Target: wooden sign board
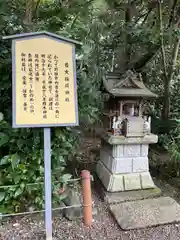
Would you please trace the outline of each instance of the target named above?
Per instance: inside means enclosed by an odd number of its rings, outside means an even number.
[[[12,45],[13,53],[12,57],[13,63],[13,69],[12,73],[13,79],[13,128],[32,127],[41,127],[64,126],[74,126],[78,125],[78,112],[77,101],[76,78],[75,53],[75,47],[74,43],[63,40],[47,34],[40,34],[36,35],[31,35],[20,37],[13,39]]]

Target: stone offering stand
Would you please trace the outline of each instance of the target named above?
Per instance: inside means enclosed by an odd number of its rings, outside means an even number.
[[[102,138],[102,146],[100,156],[100,160],[97,165],[97,172],[99,177],[107,191],[113,192],[143,189],[152,188],[156,187],[153,181],[149,172],[148,151],[149,144],[157,142],[158,138],[156,135],[151,134],[141,138],[135,137],[130,138],[111,136],[105,134]]]

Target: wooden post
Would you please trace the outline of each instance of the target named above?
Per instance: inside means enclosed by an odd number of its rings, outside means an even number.
[[[92,224],[92,204],[91,187],[91,176],[89,171],[85,170],[84,169],[81,173],[82,181],[82,185],[83,203],[83,214],[84,222],[85,226],[86,226],[90,227]]]
[[[52,195],[51,184],[52,186],[51,179],[51,129],[49,128],[44,128],[44,165],[45,173],[44,171],[45,179],[45,217],[46,235],[46,240],[52,240]]]

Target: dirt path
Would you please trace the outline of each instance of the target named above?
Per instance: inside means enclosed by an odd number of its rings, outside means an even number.
[[[180,240],[180,224],[176,224],[160,226],[153,228],[129,231],[125,232],[120,229],[109,212],[107,207],[95,194],[94,197],[95,203],[98,209],[98,214],[94,217],[93,221],[93,225],[91,229],[84,227],[81,219],[76,221],[70,222],[65,219],[61,217],[56,217],[53,222],[54,228],[54,240],[70,240],[72,239],[79,240],[83,239],[88,240],[150,240]],[[5,221],[0,227],[0,235],[2,240],[8,240],[39,239],[45,239],[44,230],[44,224],[43,220],[38,220],[38,215],[36,219],[28,218],[27,217],[21,218],[17,218],[10,221]],[[164,196],[170,196],[177,200],[180,204],[180,195],[179,190],[159,180],[155,180],[156,184],[161,187]]]

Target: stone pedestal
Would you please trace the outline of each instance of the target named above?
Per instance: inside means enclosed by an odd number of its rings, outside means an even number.
[[[141,137],[133,137],[115,136],[108,134],[104,134],[102,137],[102,146],[100,156],[100,160],[97,165],[97,174],[107,191],[112,192],[124,191],[154,188],[156,187],[153,181],[149,172],[148,152],[149,144],[158,142],[158,136],[152,134]]]

